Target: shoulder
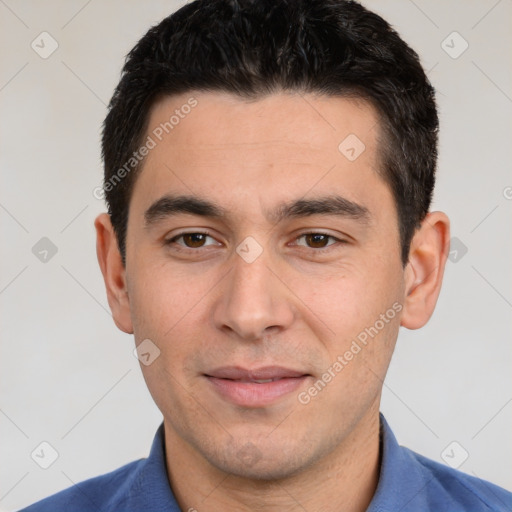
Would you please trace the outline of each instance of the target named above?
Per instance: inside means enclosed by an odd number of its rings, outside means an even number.
[[[381,512],[385,510],[399,510],[403,512],[508,512],[512,511],[512,493],[489,482],[467,474],[430,459],[407,448],[399,445],[385,418],[381,414],[381,435],[382,457],[378,487],[368,512]]]
[[[110,473],[84,481],[32,505],[19,512],[83,512],[87,511],[108,512],[132,512],[146,510],[153,512],[163,511],[172,512],[180,512],[170,486],[166,468],[163,423],[157,431],[148,457],[128,464]]]
[[[62,511],[113,510],[119,502],[124,500],[125,496],[137,481],[137,477],[146,459],[142,459],[128,464],[116,470],[103,475],[86,480],[22,509],[20,512],[55,512]]]
[[[501,512],[510,512],[512,508],[512,493],[492,483],[444,465],[406,448],[402,447],[405,456],[413,460],[423,475],[423,480],[425,484],[425,496],[432,510],[470,510],[474,512],[486,511]]]

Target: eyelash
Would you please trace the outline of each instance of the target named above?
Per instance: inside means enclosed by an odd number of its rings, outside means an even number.
[[[333,236],[333,235],[319,231],[309,231],[298,235],[295,239],[295,242],[302,238],[309,235],[318,235],[327,237],[335,242],[327,245],[327,246],[320,248],[316,248],[305,246],[299,246],[316,253],[321,253],[329,251],[335,244],[346,244],[347,241]],[[197,252],[201,249],[204,249],[204,246],[193,248],[178,244],[177,241],[187,235],[204,235],[214,239],[214,237],[208,231],[187,231],[179,234],[169,239],[164,242],[167,247],[177,243],[177,250],[187,252]]]

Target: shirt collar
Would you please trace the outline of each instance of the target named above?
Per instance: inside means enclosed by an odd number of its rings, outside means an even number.
[[[158,429],[152,444],[151,450],[149,456],[145,461],[142,468],[130,489],[127,501],[130,505],[130,510],[136,511],[145,510],[164,512],[180,512],[180,509],[176,501],[170,486],[166,465],[164,427],[163,422]]]
[[[384,416],[380,413],[380,431],[381,463],[377,488],[367,512],[379,512],[393,510],[405,510],[412,506],[418,507],[421,494],[429,482],[411,457],[411,452],[400,447]],[[164,428],[162,423],[156,433],[149,456],[146,460],[130,488],[128,501],[132,510],[148,510],[174,512],[181,512],[170,487],[166,465],[164,437]]]
[[[421,471],[419,466],[412,457],[412,453],[399,445],[384,416],[380,413],[380,429],[381,461],[378,485],[367,512],[374,512],[406,510],[422,510],[421,504],[422,494],[429,482]]]

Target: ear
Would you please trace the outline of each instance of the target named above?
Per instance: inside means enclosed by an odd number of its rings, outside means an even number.
[[[96,247],[98,260],[103,276],[106,288],[108,302],[113,316],[114,321],[118,328],[124,332],[129,334],[133,334],[133,329],[130,312],[129,300],[126,282],[126,271],[124,266],[122,260],[114,230],[110,219],[110,215],[106,213],[102,213],[95,220],[94,224],[96,229],[97,239]]]
[[[430,318],[434,310],[440,291],[446,262],[449,251],[450,228],[448,216],[441,212],[432,212],[427,215],[413,237],[409,254],[409,259],[405,271],[405,293],[404,306],[400,324],[409,329],[417,329],[425,325]]]

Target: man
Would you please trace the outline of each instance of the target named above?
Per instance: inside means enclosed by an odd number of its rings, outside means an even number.
[[[433,91],[415,54],[382,19],[354,2],[320,0],[300,1],[196,0],[149,30],[129,55],[105,121],[103,139],[107,212],[96,219],[97,253],[114,319],[120,330],[134,335],[145,379],[164,419],[148,458],[73,487],[26,509],[30,511],[226,511],[233,510],[384,511],[460,511],[511,510],[512,494],[492,484],[451,469],[399,446],[379,409],[382,387],[400,326],[417,330],[429,320],[440,291],[449,243],[449,221],[442,212],[429,212],[436,166],[438,121]]]

